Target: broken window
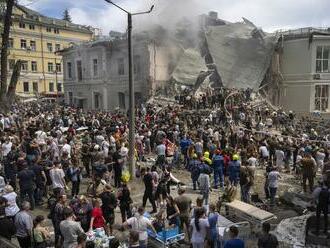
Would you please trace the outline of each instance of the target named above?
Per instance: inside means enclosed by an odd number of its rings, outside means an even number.
[[[317,47],[316,56],[316,72],[319,73],[325,73],[329,72],[329,68],[330,50],[330,46],[319,46]]]
[[[315,110],[321,111],[322,112],[326,112],[328,108],[329,98],[329,85],[316,85],[315,88]]]

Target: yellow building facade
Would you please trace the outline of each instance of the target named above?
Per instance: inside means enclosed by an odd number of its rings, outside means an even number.
[[[13,13],[12,24],[10,34],[8,62],[9,76],[8,81],[10,78],[14,63],[19,59],[23,61],[21,70],[21,74],[16,89],[16,94],[25,96],[30,95],[54,97],[63,95],[63,68],[62,57],[56,52],[68,47],[73,43],[79,43],[93,39],[93,33],[92,28],[75,24],[62,20],[46,17],[25,7],[19,5],[14,8]]]

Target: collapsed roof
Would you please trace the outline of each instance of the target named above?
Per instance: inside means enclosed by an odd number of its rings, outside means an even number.
[[[211,85],[222,86],[229,88],[239,88],[244,89],[249,88],[257,90],[260,86],[270,65],[271,60],[276,41],[275,35],[266,34],[261,30],[257,28],[248,20],[244,19],[243,23],[222,23],[214,25],[206,25],[206,27],[201,27],[201,31],[199,34],[199,47],[187,48],[184,52],[179,60],[173,73],[172,77],[177,83],[189,86],[196,86],[201,85],[201,74],[206,75],[204,71],[208,72],[207,76],[204,76],[204,80],[210,81]]]

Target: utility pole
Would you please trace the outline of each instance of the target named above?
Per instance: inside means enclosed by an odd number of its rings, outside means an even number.
[[[148,14],[152,12],[154,5],[152,5],[149,11],[135,13],[131,13],[114,3],[110,0],[104,0],[107,2],[118,8],[127,14],[128,26],[128,36],[127,34],[128,42],[128,55],[129,77],[129,160],[128,158],[129,164],[129,171],[132,178],[135,174],[135,162],[134,158],[135,150],[135,99],[134,89],[133,66],[133,56],[132,35],[132,31],[133,27],[132,22],[132,16],[137,15]]]

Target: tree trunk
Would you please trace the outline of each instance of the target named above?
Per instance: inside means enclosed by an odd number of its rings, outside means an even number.
[[[16,86],[20,75],[21,70],[21,66],[22,62],[21,60],[17,60],[14,66],[13,71],[11,78],[10,84],[9,84],[7,93],[7,97],[9,104],[13,103],[15,99]]]
[[[15,1],[13,0],[7,0],[6,10],[4,22],[4,27],[2,35],[1,59],[1,64],[0,93],[0,100],[2,101],[6,100],[3,98],[5,98],[7,90],[7,84],[8,70],[7,66],[8,62],[8,55],[9,37],[11,20],[12,12]]]

